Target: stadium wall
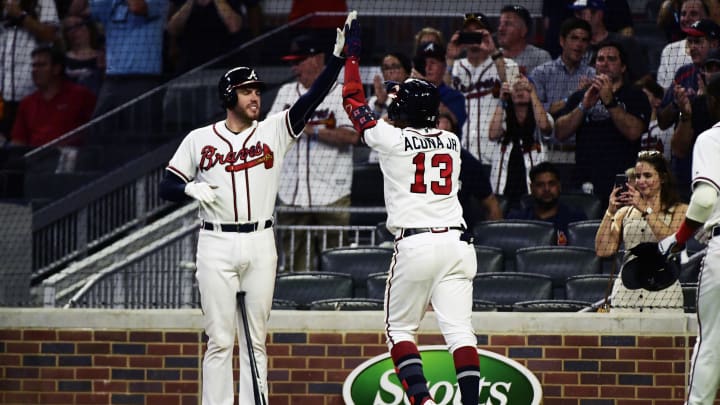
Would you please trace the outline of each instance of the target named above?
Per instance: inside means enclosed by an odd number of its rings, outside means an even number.
[[[131,404],[196,405],[200,403],[201,358],[204,347],[200,310],[159,310],[19,309],[1,308],[0,313],[0,404]],[[563,313],[476,313],[472,314],[479,346],[512,358],[529,368],[542,384],[545,405],[638,405],[679,405],[683,403],[688,365],[697,329],[694,315]],[[366,360],[387,350],[382,335],[382,312],[274,311],[271,316],[268,346],[270,369],[271,404],[342,405],[342,383],[352,369]],[[430,312],[422,325],[419,343],[426,345],[443,343]]]

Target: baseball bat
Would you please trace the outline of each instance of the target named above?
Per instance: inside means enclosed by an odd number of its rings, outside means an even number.
[[[260,392],[258,381],[259,377],[259,373],[256,362],[248,324],[245,302],[246,291],[239,291],[236,298],[242,320],[244,333],[249,357],[253,384],[253,392],[255,403],[255,405],[266,405],[265,399],[264,395]]]

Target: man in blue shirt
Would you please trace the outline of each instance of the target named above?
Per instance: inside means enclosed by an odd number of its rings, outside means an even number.
[[[83,15],[89,11],[92,17],[104,26],[106,41],[106,76],[99,93],[94,116],[98,116],[119,106],[160,85],[163,67],[162,62],[163,34],[169,6],[169,0],[73,0],[70,9],[70,14]]]
[[[587,220],[587,217],[583,211],[568,206],[559,201],[561,190],[561,184],[557,168],[551,162],[542,162],[531,169],[529,175],[531,182],[531,195],[532,199],[528,205],[521,209],[512,211],[508,214],[507,219],[538,220],[554,223],[556,233],[556,244],[561,245],[567,245],[568,223],[573,222]]]
[[[595,76],[595,69],[587,64],[584,60],[584,56],[590,44],[591,32],[591,26],[587,21],[572,17],[562,23],[559,36],[562,53],[558,58],[537,67],[530,72],[529,78],[535,86],[536,92],[546,111],[555,117],[560,110],[564,107],[568,96],[578,90],[587,82]],[[547,140],[547,160],[557,163],[574,163],[575,138],[573,134],[565,142],[560,142],[553,137]]]

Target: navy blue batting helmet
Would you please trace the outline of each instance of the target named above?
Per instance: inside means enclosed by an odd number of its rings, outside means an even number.
[[[388,108],[388,116],[393,122],[413,127],[421,128],[425,127],[434,128],[437,120],[440,101],[438,89],[431,83],[423,79],[415,78],[410,78],[397,85],[391,90],[390,95],[392,101]]]
[[[659,291],[669,287],[677,281],[682,269],[679,254],[673,254],[666,257],[659,253],[657,242],[643,242],[628,250],[632,253],[626,257],[621,269],[621,277],[623,285],[628,289],[633,290],[642,288],[651,291]]]
[[[256,87],[261,89],[265,89],[265,83],[259,79],[255,71],[248,67],[241,67],[243,66],[231,69],[222,76],[218,83],[218,92],[222,108],[233,108],[237,102],[237,95],[235,91],[236,88],[246,86]]]

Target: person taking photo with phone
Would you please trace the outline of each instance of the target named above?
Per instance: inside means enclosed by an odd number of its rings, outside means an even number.
[[[626,260],[630,249],[643,242],[657,242],[677,231],[685,216],[687,204],[681,202],[675,186],[675,180],[662,153],[658,151],[641,151],[638,155],[635,167],[635,184],[615,184],[609,197],[609,205],[596,234],[595,247],[597,255],[601,257],[611,257],[617,253],[623,242]],[[630,290],[623,285],[621,275],[617,274],[611,294],[610,310],[614,312],[683,312],[683,296],[681,287],[678,281],[665,290],[653,292],[641,288]]]
[[[513,83],[519,76],[519,66],[511,59],[505,58],[502,52],[496,45],[492,37],[493,28],[485,14],[479,13],[466,13],[461,29],[453,34],[448,44],[445,57],[447,69],[451,71],[452,81],[451,86],[465,95],[465,104],[468,115],[465,125],[461,127],[461,146],[466,149],[477,159],[481,161],[485,175],[489,176],[492,163],[500,155],[499,144],[489,139],[489,124],[497,106],[501,103],[500,90],[504,82]],[[464,50],[465,58],[459,58]]]

